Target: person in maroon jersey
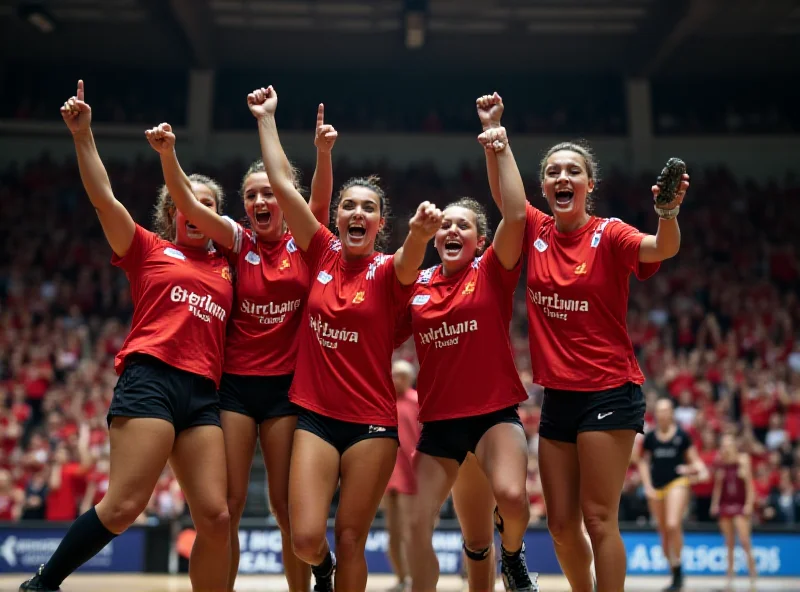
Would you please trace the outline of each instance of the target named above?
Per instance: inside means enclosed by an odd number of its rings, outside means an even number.
[[[222,249],[235,271],[235,303],[226,340],[224,369],[219,389],[222,425],[225,437],[228,478],[228,505],[231,516],[231,537],[232,553],[228,589],[233,590],[239,563],[238,531],[246,500],[255,445],[259,440],[267,471],[270,505],[282,535],[282,560],[289,590],[308,590],[311,568],[292,553],[288,505],[288,485],[291,450],[298,409],[288,398],[297,356],[297,340],[309,285],[308,270],[286,226],[262,162],[256,161],[245,174],[240,190],[249,224],[247,228],[203,206],[192,193],[191,184],[181,168],[175,150],[175,136],[169,124],[162,124],[146,132],[149,143],[160,155],[166,184],[179,210]],[[327,223],[333,184],[331,151],[338,135],[332,126],[324,123],[324,106],[319,104],[316,127],[317,167],[313,178],[309,206],[320,223]],[[292,178],[296,187],[296,176],[292,170]]]
[[[732,589],[735,575],[735,546],[737,534],[746,558],[752,589],[755,589],[757,570],[751,542],[752,516],[755,500],[755,494],[750,457],[747,453],[739,453],[734,435],[726,434],[721,438],[719,456],[714,475],[714,487],[712,495],[711,514],[718,517],[720,529],[725,539],[728,565],[727,571],[728,589]]]
[[[527,301],[533,381],[545,387],[540,429],[540,468],[549,528],[561,566],[574,592],[591,592],[593,584],[590,566],[594,550],[598,588],[604,592],[622,592],[626,570],[626,556],[618,525],[618,505],[636,433],[643,430],[645,404],[640,385],[644,382],[626,328],[630,274],[642,280],[654,274],[662,261],[678,254],[681,236],[676,217],[689,185],[688,174],[682,178],[674,201],[658,211],[659,219],[657,235],[645,234],[617,219],[602,219],[592,214],[593,196],[598,181],[597,164],[588,148],[574,143],[561,143],[549,149],[540,164],[542,194],[552,213],[551,217],[528,203],[523,251],[527,254]],[[492,97],[493,106],[480,114],[484,129],[499,127],[503,108],[499,96]],[[494,200],[500,205],[502,201],[497,172],[497,158],[493,151],[487,151],[487,167]],[[584,520],[591,542],[591,549],[581,531]]]
[[[305,319],[301,328],[297,367],[289,398],[301,407],[290,466],[289,505],[293,545],[296,555],[311,565],[319,589],[332,591],[334,568],[338,590],[364,591],[368,575],[364,553],[369,529],[394,467],[398,445],[396,397],[390,375],[396,325],[417,276],[427,244],[441,224],[441,211],[423,201],[409,224],[409,232],[403,246],[392,257],[376,251],[375,245],[388,217],[387,198],[374,177],[350,179],[341,189],[335,204],[337,237],[317,221],[292,182],[275,123],[278,96],[272,87],[254,90],[246,100],[258,123],[263,159],[275,194],[290,229],[310,271],[311,283]],[[338,483],[341,487],[335,526],[335,541],[339,562],[337,567],[326,538],[327,516]]]
[[[160,194],[155,216],[158,235],[138,225],[114,195],[91,132],[91,108],[84,100],[84,84],[79,80],[77,93],[64,104],[60,111],[73,136],[82,180],[113,253],[112,263],[125,271],[131,285],[134,310],[131,329],[114,362],[119,376],[108,414],[110,437],[110,470],[108,490],[101,502],[75,520],[52,556],[34,577],[21,585],[21,591],[57,591],[63,580],[125,530],[143,511],[168,460],[187,497],[197,534],[190,563],[190,577],[194,590],[226,590],[230,550],[229,535],[230,520],[226,500],[225,448],[220,423],[217,387],[221,374],[225,330],[234,297],[229,264],[219,252],[209,249],[209,239],[176,210],[165,188]],[[224,197],[217,184],[207,178],[193,175],[193,191],[204,206],[219,211]]]
[[[458,468],[468,454],[473,452],[490,483],[497,504],[496,519],[501,538],[502,573],[507,590],[538,590],[535,580],[531,581],[525,560],[523,538],[529,522],[529,502],[526,489],[527,471],[527,441],[518,413],[518,404],[528,398],[516,369],[509,335],[514,293],[521,271],[522,240],[525,228],[525,192],[504,128],[486,130],[479,138],[489,150],[496,152],[499,181],[503,194],[502,217],[494,242],[490,244],[486,213],[478,202],[464,197],[444,208],[443,221],[434,241],[442,263],[421,273],[408,308],[420,368],[417,386],[423,427],[417,448],[419,452],[416,467],[419,488],[412,524],[413,539],[412,574],[414,591],[436,590],[438,565],[432,544],[434,520],[458,476]],[[464,547],[467,558],[478,561],[489,556],[491,544],[481,548]],[[478,111],[491,107],[487,97],[479,98]],[[464,371],[476,367],[491,369],[480,373]]]

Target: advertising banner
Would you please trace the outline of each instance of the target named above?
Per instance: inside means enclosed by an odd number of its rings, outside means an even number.
[[[66,528],[24,529],[18,523],[11,527],[0,527],[0,573],[32,573],[52,555],[66,532]],[[132,528],[115,539],[78,571],[85,572],[140,572],[144,570],[145,533],[143,529]]]

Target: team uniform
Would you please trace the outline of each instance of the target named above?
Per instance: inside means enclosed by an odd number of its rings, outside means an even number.
[[[474,453],[480,438],[497,423],[514,423],[522,426],[517,410],[517,405],[528,397],[516,370],[509,335],[514,293],[521,271],[521,263],[512,270],[505,270],[491,245],[483,255],[452,276],[445,276],[441,265],[423,271],[417,281],[409,306],[410,322],[420,366],[417,382],[420,405],[420,420],[423,425],[417,450],[431,456],[454,459],[461,464],[470,452]]]
[[[130,283],[134,309],[131,329],[114,363],[119,377],[108,414],[109,426],[113,417],[139,417],[160,418],[172,423],[177,433],[194,426],[220,425],[217,388],[221,375],[226,326],[233,302],[232,276],[228,262],[218,251],[177,246],[136,225],[133,241],[124,257],[112,256],[112,263],[124,270]]]
[[[744,515],[744,511],[747,495],[747,489],[745,480],[741,478],[739,473],[740,463],[730,463],[720,464],[718,470],[723,472],[722,483],[719,501],[719,518],[731,518]]]
[[[658,499],[663,499],[669,490],[678,486],[689,486],[689,482],[687,477],[679,475],[677,471],[678,466],[685,464],[685,453],[692,445],[691,437],[677,425],[674,434],[668,441],[659,440],[656,429],[647,433],[644,440],[643,448],[650,453],[650,468],[652,484],[657,493]]]
[[[286,233],[278,242],[258,242],[255,233],[227,217],[234,232],[233,247],[225,252],[235,272],[235,299],[226,341],[224,365],[219,391],[221,409],[249,416],[258,424],[268,419],[297,414],[299,409],[288,400],[297,356],[297,339],[309,284],[308,270],[290,233]]]
[[[629,291],[629,278],[632,273],[641,281],[657,272],[660,263],[639,263],[639,247],[645,234],[617,219],[592,217],[583,227],[571,232],[558,232],[554,219],[528,204],[523,251],[528,257],[526,302],[528,311],[530,348],[533,380],[545,388],[539,435],[552,440],[575,443],[579,433],[587,431],[632,430],[643,433],[645,402],[641,388],[644,378],[636,359],[626,325]]]
[[[341,252],[341,243],[328,229],[321,225],[302,255],[309,269],[310,285],[305,316],[301,323],[297,369],[289,398],[303,409],[298,418],[297,428],[311,432],[333,445],[341,454],[351,446],[364,439],[378,437],[398,438],[396,396],[391,377],[391,363],[396,326],[413,287],[401,285],[394,271],[393,256],[378,253],[353,261],[344,261]]]

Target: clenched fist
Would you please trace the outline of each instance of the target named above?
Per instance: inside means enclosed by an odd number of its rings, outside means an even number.
[[[273,87],[271,86],[265,88],[259,88],[248,94],[247,99],[247,103],[250,110],[254,117],[259,118],[269,115],[274,115],[277,108],[278,99],[277,94]]]
[[[175,148],[176,137],[172,130],[171,124],[163,123],[155,127],[145,131],[145,135],[152,148],[160,154],[171,152]]]

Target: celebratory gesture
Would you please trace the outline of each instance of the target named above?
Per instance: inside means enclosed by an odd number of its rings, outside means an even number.
[[[163,123],[146,131],[145,135],[151,147],[160,154],[165,154],[175,149],[176,137],[172,130],[172,126],[167,123]]]
[[[66,101],[60,110],[62,117],[70,131],[73,135],[89,131],[91,124],[91,107],[85,102],[84,81],[79,79],[77,86],[76,94]]]
[[[426,242],[430,240],[434,236],[441,226],[442,220],[442,211],[429,202],[425,201],[419,205],[415,214],[409,222],[409,234],[418,237]]]
[[[324,105],[321,103],[318,108],[316,124],[315,139],[314,141],[315,145],[319,151],[330,152],[334,145],[338,136],[338,133],[331,124],[324,124]]]
[[[500,127],[501,118],[504,111],[504,106],[499,93],[495,92],[491,95],[483,95],[476,100],[478,115],[484,131],[490,128],[495,128]]]

